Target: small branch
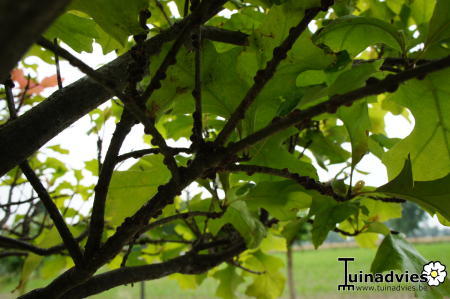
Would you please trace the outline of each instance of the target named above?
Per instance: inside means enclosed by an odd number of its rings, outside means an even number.
[[[192,36],[192,43],[195,50],[195,85],[193,93],[193,96],[195,100],[195,110],[193,114],[193,125],[191,141],[193,142],[193,146],[196,147],[200,146],[203,142],[202,129],[203,131],[202,116],[202,92],[201,71],[202,65],[201,63],[202,57],[201,53],[202,41],[201,31],[199,27],[194,31],[196,32]]]
[[[222,130],[219,134],[215,141],[216,146],[222,146],[227,140],[240,121],[245,117],[246,112],[250,106],[255,100],[266,84],[274,75],[278,66],[287,56],[287,54],[301,34],[306,30],[308,25],[322,9],[321,7],[318,7],[306,10],[304,16],[298,25],[290,29],[289,34],[285,40],[279,46],[274,49],[272,59],[267,64],[266,68],[262,70],[259,70],[254,78],[254,83],[247,93],[244,98],[236,109],[232,114]]]
[[[134,120],[128,112],[124,109],[121,119],[117,125],[106,154],[104,162],[102,165],[101,170],[97,184],[95,188],[95,195],[91,219],[89,227],[89,234],[85,249],[87,257],[91,257],[95,251],[99,248],[104,227],[104,222],[105,204],[110,183],[117,160],[120,149],[126,137],[134,124]]]
[[[201,33],[203,38],[208,40],[225,43],[240,46],[249,46],[248,35],[239,31],[233,31],[211,26],[201,26]]]
[[[210,218],[217,218],[221,216],[223,214],[219,213],[210,212],[192,211],[194,212],[189,212],[177,214],[164,218],[158,220],[148,224],[141,229],[139,233],[139,235],[154,228],[168,223],[176,220],[185,219],[191,218],[197,216],[204,216]]]
[[[10,79],[9,79],[5,82],[4,83],[6,96],[7,104],[10,116],[10,120],[13,120],[17,118],[17,114],[14,101],[14,97],[12,92],[12,88],[14,88],[14,84],[12,80]]]
[[[30,252],[42,256],[46,256],[61,252],[66,249],[65,243],[54,246],[47,248],[41,248],[28,243],[21,240],[18,240],[3,236],[0,236],[0,247],[10,249],[15,249]],[[87,236],[87,232],[84,232],[77,237],[75,241],[79,242]]]
[[[241,265],[241,264],[234,260],[230,260],[229,263],[234,266],[241,269],[246,272],[257,275],[262,275],[266,273],[266,271],[255,271],[245,267]]]
[[[146,238],[142,238],[133,243],[136,244],[142,245],[149,244],[156,244],[171,243],[190,244],[192,244],[193,241],[181,240],[160,239],[154,240],[155,239]]]
[[[3,258],[13,256],[28,256],[28,254],[27,252],[17,251],[3,251],[5,252],[0,252],[0,259]]]
[[[250,176],[254,173],[262,173],[282,177],[293,180],[302,186],[306,189],[311,190],[316,190],[321,194],[333,197],[336,201],[343,202],[347,199],[339,195],[334,192],[331,186],[321,183],[307,176],[301,176],[295,173],[291,173],[288,169],[276,169],[268,167],[263,166],[251,165],[245,165],[241,164],[239,165],[228,165],[218,170],[220,171],[222,170],[236,172],[246,172]]]
[[[387,198],[383,197],[375,196],[365,196],[368,198],[379,201],[390,203],[402,203],[406,202],[406,200],[398,198],[392,197]],[[355,195],[360,195],[358,194],[357,194]]]
[[[42,202],[54,223],[65,245],[74,261],[77,266],[81,266],[84,264],[83,259],[83,254],[78,244],[74,238],[58,209],[45,188],[42,184],[37,176],[34,172],[29,165],[27,161],[23,161],[20,165],[22,171],[30,183],[33,188],[37,193]]]
[[[127,251],[126,251],[121,263],[120,267],[125,267],[129,256],[132,251],[132,250],[137,238],[137,234],[133,239],[128,245],[128,247]]]
[[[172,23],[172,22],[166,13],[163,6],[162,5],[159,1],[160,0],[155,0],[156,4],[158,8],[161,12],[166,20],[171,27]]]
[[[147,155],[156,154],[160,154],[161,152],[159,148],[149,148],[151,149],[146,149],[138,150],[124,154],[118,156],[116,162],[121,162],[130,158],[132,158],[137,159]],[[182,153],[191,153],[192,151],[188,148],[174,148],[170,147],[169,150],[170,150],[172,155],[176,155]]]
[[[283,117],[275,118],[270,124],[254,133],[239,141],[230,145],[228,148],[230,154],[236,153],[274,134],[292,126],[297,124],[300,129],[304,127],[312,118],[324,113],[335,113],[339,107],[346,105],[350,105],[357,100],[372,95],[380,94],[386,92],[394,92],[399,84],[414,78],[424,78],[427,74],[444,69],[450,66],[450,56],[429,63],[421,65],[413,69],[409,69],[394,75],[388,75],[385,79],[367,84],[365,86],[341,95],[333,95],[329,100],[303,110],[296,110]]]
[[[53,53],[55,54],[55,62],[57,77],[58,87],[60,90],[64,88],[63,87],[61,75],[59,61],[59,57],[57,53]],[[57,38],[55,38],[54,41],[55,46],[57,46],[58,45]]]

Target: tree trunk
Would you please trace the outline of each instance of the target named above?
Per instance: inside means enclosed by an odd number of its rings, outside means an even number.
[[[292,244],[287,245],[287,273],[288,279],[289,297],[290,299],[294,299],[296,298],[296,294],[294,278],[293,258],[293,255]]]
[[[0,48],[0,82],[4,82],[8,77],[11,70],[36,40],[64,10],[71,0],[2,0],[0,3],[0,10],[2,13],[0,20],[0,40],[2,44]]]

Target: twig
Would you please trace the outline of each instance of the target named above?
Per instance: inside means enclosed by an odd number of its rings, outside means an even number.
[[[163,6],[162,5],[159,1],[160,0],[155,0],[157,6],[161,12],[168,23],[170,25],[172,25],[172,22],[166,13]]]
[[[223,214],[219,213],[207,212],[196,211],[192,211],[194,212],[189,212],[177,214],[158,220],[148,224],[142,228],[139,232],[139,235],[147,231],[149,231],[156,227],[163,225],[176,220],[182,219],[186,219],[197,216],[204,216],[210,218],[217,218],[221,216]]]
[[[84,264],[83,259],[83,254],[79,246],[66,224],[57,207],[35,173],[34,172],[29,165],[27,161],[25,161],[20,164],[20,167],[26,177],[38,195],[41,200],[54,223],[65,245],[74,261],[77,266],[81,266]]]
[[[4,83],[6,96],[7,104],[10,116],[10,120],[13,120],[17,118],[17,114],[14,101],[14,96],[12,92],[12,88],[14,88],[14,84],[12,80],[10,79],[9,79],[5,82]]]
[[[149,148],[151,149],[146,149],[138,150],[124,154],[118,156],[117,158],[117,162],[120,162],[128,159],[131,158],[137,159],[142,157],[146,155],[155,154],[160,154],[161,152],[159,148]],[[187,148],[172,148],[172,147],[168,149],[170,150],[172,155],[176,155],[182,153],[192,153],[191,149]]]
[[[64,88],[63,87],[61,75],[59,61],[59,57],[57,53],[53,53],[55,54],[55,62],[57,77],[58,87],[60,90]],[[54,39],[54,43],[56,46],[58,45],[57,38]]]
[[[218,170],[220,171],[245,172],[249,175],[256,173],[262,173],[286,178],[294,181],[301,185],[306,189],[311,190],[316,190],[321,194],[333,197],[337,201],[342,202],[348,200],[334,192],[331,186],[318,182],[312,178],[305,176],[301,176],[295,173],[291,173],[288,169],[276,169],[268,167],[263,166],[251,165],[245,165],[241,164],[239,165],[228,165],[223,167]]]
[[[57,253],[67,248],[64,243],[54,246],[47,248],[41,248],[20,240],[18,240],[3,236],[0,236],[0,247],[4,248],[21,250],[30,252],[34,253],[38,255],[45,256]],[[78,242],[82,240],[87,236],[87,232],[83,232],[83,233],[79,235],[76,239]]]
[[[195,52],[195,85],[193,93],[193,96],[195,100],[195,110],[193,114],[193,125],[191,141],[192,141],[194,147],[199,147],[203,142],[202,132],[203,128],[202,119],[202,92],[201,71],[202,65],[201,63],[202,57],[201,53],[202,41],[201,31],[199,27],[195,31],[195,32],[192,36],[192,42]]]
[[[234,260],[230,260],[229,263],[234,266],[243,270],[246,272],[257,275],[262,275],[266,273],[266,271],[258,271],[252,270],[241,265],[241,264]]]

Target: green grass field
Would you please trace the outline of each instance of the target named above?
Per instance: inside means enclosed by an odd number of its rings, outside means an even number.
[[[340,248],[338,249],[327,249],[300,251],[295,252],[295,281],[299,298],[413,298],[412,294],[387,292],[383,293],[337,293],[337,284],[343,280],[343,264],[337,261],[337,257],[353,257],[357,260],[350,266],[349,271],[356,272],[362,270],[367,273],[376,251],[371,249],[351,248]],[[186,299],[192,298],[205,299],[214,298],[215,291],[218,283],[215,279],[207,277],[198,289],[182,289],[174,279],[167,278],[145,283],[146,298],[171,299],[181,298]],[[431,244],[420,244],[416,245],[417,250],[426,258],[432,260],[439,260],[442,264],[450,265],[450,243],[435,243]],[[140,290],[139,283],[132,286],[122,286],[92,297],[98,299],[117,298],[124,299],[139,298]],[[29,287],[33,287],[44,282],[31,281]],[[275,254],[285,261],[285,256],[282,252]],[[287,289],[285,288],[284,298],[287,298]],[[245,289],[243,285],[241,295]]]

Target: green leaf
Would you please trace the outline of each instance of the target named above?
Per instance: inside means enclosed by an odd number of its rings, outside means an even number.
[[[414,19],[415,20],[417,25],[421,25],[421,24],[429,22],[433,14],[434,9],[436,4],[436,0],[414,0],[411,5],[411,14]]]
[[[349,134],[352,147],[352,167],[354,168],[356,165],[362,158],[368,150],[368,131],[370,130],[371,126],[370,120],[368,112],[368,106],[366,101],[362,101],[352,105],[351,107],[341,107],[337,112],[337,114],[344,124]]]
[[[396,203],[384,202],[379,200],[375,200],[367,198],[360,199],[360,204],[366,208],[368,212],[364,218],[370,221],[375,221],[384,222],[390,219],[402,217],[402,207],[400,203]]]
[[[92,52],[92,45],[95,39],[99,37],[98,33],[96,30],[96,25],[94,21],[90,19],[77,16],[70,13],[66,13],[58,18],[47,31],[44,36],[52,41],[55,38],[60,39],[74,50],[80,53],[83,51],[88,52]]]
[[[285,278],[280,271],[284,266],[282,261],[278,258],[265,254],[260,251],[256,251],[250,258],[245,261],[245,266],[255,271],[263,272],[264,273],[259,275],[249,274],[254,277],[253,283],[247,287],[245,294],[260,299],[269,299],[278,298],[283,292],[285,282]]]
[[[316,44],[326,44],[335,52],[346,50],[351,56],[355,56],[368,47],[373,45],[382,43],[400,52],[404,52],[405,44],[403,36],[399,33],[395,27],[379,19],[355,16],[345,16],[335,20],[314,35],[313,39]]]
[[[377,244],[378,238],[379,237],[378,233],[367,232],[365,233],[360,234],[356,236],[355,235],[355,240],[359,247],[364,248],[377,248]]]
[[[313,198],[312,204],[310,212],[310,216],[315,215],[314,222],[312,228],[312,242],[316,249],[324,242],[330,230],[334,229],[337,224],[347,219],[349,216],[358,212],[358,208],[356,204],[350,202],[338,203],[333,198],[318,195]]]
[[[448,187],[450,184],[450,174],[448,174],[444,177],[431,181],[413,181],[413,176],[410,159],[406,160],[406,161],[403,169],[397,177],[388,183],[376,189],[376,192],[380,192],[392,196],[403,198],[415,202],[432,214],[439,213],[448,220],[450,220],[450,202],[448,199],[450,196],[450,190]]]
[[[299,174],[304,176],[308,176],[313,178],[317,178],[317,174],[315,169],[311,164],[301,160],[294,154],[289,153],[286,149],[286,145],[283,145],[284,141],[290,136],[291,132],[294,133],[294,130],[275,135],[252,147],[250,151],[250,155],[252,158],[251,164],[265,166],[280,169],[287,168],[290,172]],[[252,181],[267,180],[268,176],[272,180],[279,180],[279,178],[266,175],[252,175]]]
[[[75,0],[70,5],[69,9],[79,10],[87,14],[93,18],[95,22],[101,26],[103,30],[113,37],[119,42],[124,45],[128,36],[143,32],[143,28],[140,27],[138,20],[139,12],[148,7],[148,1],[144,0],[131,0],[127,1],[117,0]]]
[[[253,210],[258,210],[258,208],[263,208],[267,210],[270,215],[282,221],[295,218],[299,210],[307,208],[311,205],[311,196],[303,192],[305,190],[297,183],[290,180],[284,180],[286,181],[268,182],[260,182],[243,198],[247,203],[248,207]]]
[[[216,296],[226,299],[233,299],[237,298],[235,293],[238,286],[244,282],[243,278],[237,274],[235,267],[229,265],[224,269],[218,271],[212,276],[220,281],[219,285],[216,291]]]
[[[371,266],[371,272],[376,273],[381,273],[390,270],[398,270],[403,272],[408,271],[411,273],[416,273],[421,274],[424,266],[428,261],[410,244],[402,237],[399,235],[388,234],[380,245]],[[418,292],[418,295],[423,298],[442,298],[450,295],[450,283],[447,279],[443,285],[436,287],[427,288],[427,290],[422,292]],[[427,284],[423,284],[423,286],[427,286]]]
[[[412,169],[416,180],[430,180],[443,177],[450,172],[450,118],[447,117],[450,110],[450,86],[447,81],[450,75],[450,69],[438,72],[432,73],[422,80],[411,80],[402,85],[398,91],[392,95],[391,100],[409,109],[415,118],[415,126],[413,131],[410,135],[393,146],[383,157],[383,162],[386,166],[388,171],[388,175],[391,179],[402,170],[404,160],[410,153],[412,164]]]
[[[228,206],[226,211],[222,217],[218,219],[215,219],[209,222],[209,227],[212,233],[215,234],[219,231],[221,227],[228,223],[232,224],[233,226],[245,240],[248,249],[256,248],[260,243],[265,236],[266,235],[266,231],[262,223],[256,217],[252,215],[247,206],[245,202],[241,200],[237,200],[232,203]]]
[[[372,75],[377,72],[383,63],[383,60],[379,60],[371,63],[365,63],[358,65],[352,67],[352,68],[341,73],[332,84],[328,87],[328,93],[330,96],[338,94],[343,94],[358,88],[365,86],[366,80]]]
[[[120,225],[126,217],[130,216],[135,212],[157,192],[157,187],[167,182],[170,177],[170,173],[163,163],[163,158],[160,154],[143,158],[127,171],[115,171],[112,178],[108,194],[105,214],[107,219],[112,225]]]
[[[426,47],[428,47],[439,42],[450,38],[450,1],[446,0],[437,0],[433,15],[430,21],[430,23],[426,41]]]
[[[308,233],[309,232],[308,227],[307,219],[308,218],[304,217],[303,218],[288,222],[288,224],[283,228],[282,233],[283,237],[286,239],[287,245],[288,246],[289,246],[298,238],[303,234],[304,235]]]

